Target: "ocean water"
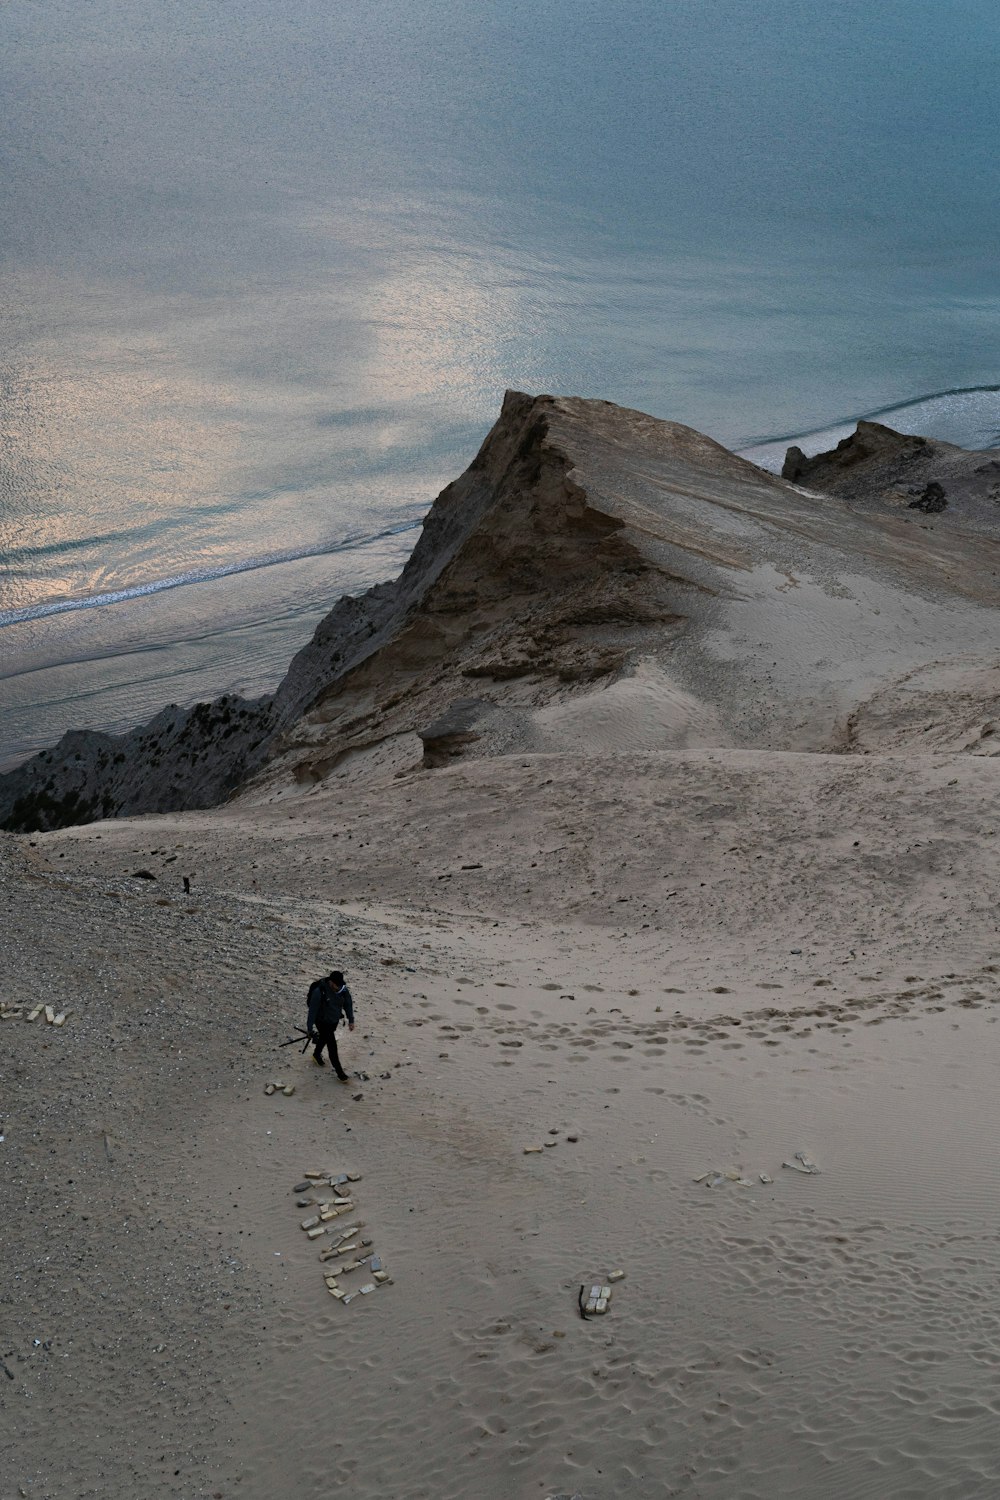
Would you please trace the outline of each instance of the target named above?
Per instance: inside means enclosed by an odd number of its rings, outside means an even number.
[[[1000,9],[985,0],[840,0],[831,7],[804,0],[425,0],[9,0],[0,11],[0,86],[5,103],[0,240],[4,274],[0,345],[0,764],[9,764],[72,727],[125,728],[172,701],[269,689],[337,596],[398,572],[433,495],[466,465],[496,415],[505,387],[599,396],[691,424],[772,464],[803,433],[815,448],[861,414],[979,447],[1000,441],[1000,199],[995,168]]]

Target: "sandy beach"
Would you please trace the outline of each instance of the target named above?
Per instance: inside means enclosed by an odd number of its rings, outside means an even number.
[[[535,634],[548,664],[482,685],[486,655],[527,651],[521,591],[514,639],[483,558],[503,558],[488,518],[372,655],[293,724],[264,768],[224,805],[0,837],[3,934],[3,1260],[1,1494],[32,1497],[319,1497],[338,1487],[365,1500],[875,1497],[989,1497],[1000,1486],[1000,1327],[991,1295],[999,1254],[991,1148],[1000,1124],[998,874],[993,726],[996,623],[991,540],[804,493],[653,424],[628,481],[614,489],[600,422],[566,493],[585,492],[579,544],[625,580],[628,608],[604,586],[598,623],[555,635],[564,578],[552,567]],[[348,1086],[285,1041],[304,1020],[308,982],[337,966],[348,975],[359,1024],[342,1042]],[[460,639],[454,600],[474,574],[473,632]],[[580,1288],[613,1286],[606,1314],[581,1317]],[[481,697],[456,716],[456,660]],[[639,545],[658,550],[655,581],[638,572]],[[761,536],[776,561],[753,560]]]

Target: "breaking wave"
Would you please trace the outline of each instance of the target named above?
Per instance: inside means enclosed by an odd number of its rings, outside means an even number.
[[[213,581],[230,576],[264,569],[308,558],[354,551],[420,527],[423,518],[409,520],[370,534],[349,537],[334,543],[327,542],[308,547],[259,555],[211,568],[195,568],[167,577],[93,595],[44,601],[36,604],[0,611],[0,627],[23,623],[59,614],[105,607],[179,588]]]

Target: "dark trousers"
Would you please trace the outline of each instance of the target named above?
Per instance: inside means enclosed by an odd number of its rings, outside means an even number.
[[[339,1057],[336,1040],[336,1029],[321,1026],[317,1028],[318,1041],[314,1049],[314,1055],[320,1059],[325,1045],[330,1060],[339,1078],[344,1079],[348,1076],[343,1069]]]

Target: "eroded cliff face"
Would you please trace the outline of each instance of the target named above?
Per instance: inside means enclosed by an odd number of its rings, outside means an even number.
[[[274,768],[301,783],[324,778],[346,761],[356,775],[362,757],[378,772],[412,765],[415,758],[436,766],[456,753],[493,753],[523,745],[535,709],[622,673],[643,649],[656,649],[681,622],[674,581],[646,555],[610,496],[592,494],[582,485],[572,462],[578,435],[604,404],[507,395],[500,421],[469,470],[441,494],[428,518],[420,544],[400,581],[400,596],[371,649],[336,673],[275,747]],[[334,615],[319,632],[334,645],[337,633],[326,634]]]
[[[321,776],[349,750],[403,732],[415,732],[441,702],[433,687],[443,677],[496,684],[536,678],[532,701],[546,698],[546,688],[592,680],[621,668],[627,650],[622,631],[647,628],[664,617],[665,608],[641,555],[617,538],[622,522],[593,506],[570,478],[571,459],[549,436],[558,401],[511,392],[505,399],[500,418],[465,474],[441,493],[425,521],[419,542],[399,579],[338,602],[294,659],[276,694],[249,703],[231,695],[187,709],[168,706],[151,723],[123,735],[71,731],[56,745],[0,779],[0,826],[16,831],[48,829],[107,817],[211,806],[227,798],[277,754],[292,758],[301,777]]]
[[[1000,646],[1000,529],[993,477],[997,460],[863,425],[853,441],[813,461],[789,459],[794,482],[767,474],[691,429],[601,402],[508,393],[499,420],[466,472],[438,496],[400,578],[338,603],[295,659],[275,695],[250,703],[229,697],[189,709],[167,708],[151,723],[121,737],[77,732],[0,780],[0,825],[17,830],[51,828],[102,817],[206,807],[238,795],[248,801],[299,795],[329,778],[382,779],[422,766],[431,772],[460,758],[534,752],[590,754],[730,746],[850,753],[883,742],[905,701],[899,732],[914,744],[911,682],[934,681],[933,710],[946,715],[953,678],[971,743],[991,744],[992,689]]]

